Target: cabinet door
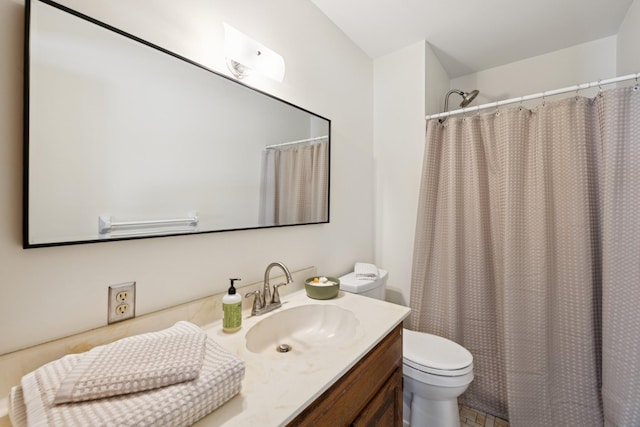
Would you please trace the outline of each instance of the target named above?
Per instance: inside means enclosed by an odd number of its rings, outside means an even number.
[[[381,427],[402,426],[402,408],[403,400],[402,380],[403,378],[401,369],[397,369],[381,389],[377,395],[371,400],[358,417],[352,424],[353,427],[362,427],[379,426]]]
[[[390,333],[354,367],[292,421],[287,427],[349,426],[353,420],[360,419],[364,410],[370,407],[375,412],[371,402],[379,400],[386,401],[386,398],[380,398],[378,394],[388,395],[392,387],[391,380],[399,375],[393,384],[399,383],[399,417],[401,423],[402,413],[402,327],[400,324]],[[380,426],[392,426],[401,424],[380,424]],[[364,423],[359,425],[377,425]]]

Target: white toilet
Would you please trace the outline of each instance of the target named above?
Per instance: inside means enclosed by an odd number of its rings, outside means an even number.
[[[465,391],[473,379],[473,357],[469,351],[457,343],[435,335],[403,329],[403,392],[404,396],[403,413],[403,422],[405,426],[424,427],[456,427],[460,425],[458,412],[457,397]],[[357,279],[354,271],[340,278],[340,289],[344,291],[384,300],[388,275],[387,271],[379,269],[379,277],[374,280]]]

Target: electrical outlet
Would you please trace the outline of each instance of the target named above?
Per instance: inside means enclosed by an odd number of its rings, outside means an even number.
[[[121,315],[121,316],[126,314],[130,308],[129,304],[125,303],[121,303],[123,304],[118,304],[115,309],[116,316],[117,315]]]
[[[116,294],[115,298],[117,303],[123,303],[127,301],[129,297],[129,291],[121,291]]]
[[[135,282],[129,282],[110,286],[109,285],[108,298],[108,323],[110,324],[135,317]]]

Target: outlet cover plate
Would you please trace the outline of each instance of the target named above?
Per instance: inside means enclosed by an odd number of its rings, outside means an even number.
[[[110,286],[109,285],[108,298],[108,324],[110,324],[135,317],[135,288],[136,282],[129,282]]]

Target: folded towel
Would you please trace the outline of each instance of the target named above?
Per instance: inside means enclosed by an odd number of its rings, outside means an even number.
[[[181,321],[170,328],[160,331],[128,337],[106,345],[96,347],[85,353],[80,361],[64,378],[57,392],[54,400],[56,404],[96,399],[148,390],[195,379],[199,374],[204,357],[206,333],[200,328],[192,323]]]
[[[378,276],[378,268],[373,264],[363,263],[359,262],[355,264],[354,271],[357,279],[376,279]]]
[[[27,426],[26,409],[24,403],[24,399],[21,385],[11,388],[9,399],[9,418],[12,426],[16,427]]]
[[[84,354],[72,354],[45,365],[24,376],[20,386],[13,387],[10,397],[10,418],[15,427],[28,426],[139,426],[143,425],[164,426],[189,426],[219,407],[238,393],[245,370],[244,362],[223,348],[210,338],[206,336],[204,359],[198,377],[192,380],[141,392],[73,403],[54,404],[55,395],[64,379],[83,359]]]

